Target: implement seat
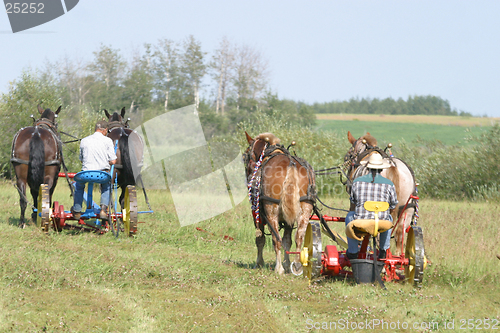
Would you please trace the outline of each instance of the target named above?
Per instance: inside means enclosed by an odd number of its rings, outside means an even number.
[[[81,183],[97,183],[101,184],[108,183],[110,182],[111,178],[110,174],[104,171],[96,170],[86,170],[77,173],[74,178],[75,181]]]
[[[364,208],[368,211],[375,212],[375,219],[360,219],[351,221],[346,227],[346,236],[355,240],[362,241],[366,235],[370,235],[376,237],[378,233],[386,231],[392,228],[393,226],[392,222],[387,220],[379,220],[378,213],[386,211],[389,207],[389,203],[385,202],[377,201],[365,201]]]

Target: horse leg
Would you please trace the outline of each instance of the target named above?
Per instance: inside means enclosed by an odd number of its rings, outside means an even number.
[[[122,185],[125,187],[120,186],[122,189],[119,199],[119,202],[122,210],[123,210],[125,206],[124,199],[125,195],[126,185]],[[112,190],[111,188],[110,190]],[[111,202],[110,204],[112,204]]]
[[[406,210],[402,213],[401,220],[402,221],[399,221],[398,225],[394,233],[395,237],[396,248],[396,252],[395,255],[398,256],[402,254],[405,250],[403,247],[403,231],[404,229],[406,234],[406,229],[410,226],[412,215],[413,217],[413,209],[411,208]]]
[[[289,273],[291,272],[289,255],[286,251],[290,251],[291,247],[292,240],[291,239],[292,231],[292,227],[285,223],[283,236],[282,243],[285,253],[284,254],[284,263],[283,261],[284,269],[285,273]]]
[[[278,218],[279,214],[279,206],[275,204],[266,204],[265,206],[267,221],[272,228],[279,234],[279,222]],[[275,272],[281,275],[284,274],[284,269],[281,260],[281,249],[282,245],[280,241],[277,239],[275,233],[271,232],[272,234],[273,244],[276,256]]]
[[[265,243],[264,227],[262,222],[256,230],[256,237],[255,241],[257,248],[257,257],[256,264],[255,268],[260,268],[264,267],[263,250]]]
[[[17,182],[17,186],[20,192],[20,208],[21,210],[19,227],[24,229],[26,227],[25,214],[26,209],[27,205],[27,202],[25,198],[26,196],[26,183],[18,178]]]
[[[307,227],[312,211],[312,205],[306,202],[301,202],[301,213],[298,220],[297,230],[295,235],[296,251],[301,251]],[[296,255],[294,261],[292,265],[292,270],[295,275],[299,275],[303,273],[303,268],[300,259],[300,255]]]
[[[38,196],[39,188],[35,189],[34,188],[30,188],[30,192],[32,196],[33,201],[33,205],[36,209],[38,206]],[[33,211],[31,215],[32,220],[35,225],[36,225],[37,217],[37,212]]]

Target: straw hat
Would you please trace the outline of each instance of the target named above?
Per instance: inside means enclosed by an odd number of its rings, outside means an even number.
[[[367,168],[374,169],[386,169],[392,166],[391,165],[391,164],[378,153],[374,153],[369,157],[368,161],[361,161],[360,164],[367,167]]]

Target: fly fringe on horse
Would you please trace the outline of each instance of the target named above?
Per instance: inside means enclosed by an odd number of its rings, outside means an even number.
[[[291,227],[295,224],[299,217],[300,213],[300,200],[298,172],[295,165],[289,165],[287,168],[287,172],[283,185],[280,204],[282,213],[285,220]]]

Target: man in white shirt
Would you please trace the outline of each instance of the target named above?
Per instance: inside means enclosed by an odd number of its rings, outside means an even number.
[[[80,145],[80,151],[79,158],[82,163],[82,171],[89,170],[94,170],[109,171],[111,165],[115,164],[117,157],[115,153],[112,140],[106,136],[107,132],[107,122],[103,120],[96,122],[95,129],[95,133],[82,139]],[[77,181],[74,197],[74,204],[71,210],[74,217],[79,219],[81,215],[82,206],[85,184],[79,183]],[[110,188],[110,183],[101,184],[101,198],[100,202],[101,206],[100,219],[107,219],[107,211],[109,202]]]

